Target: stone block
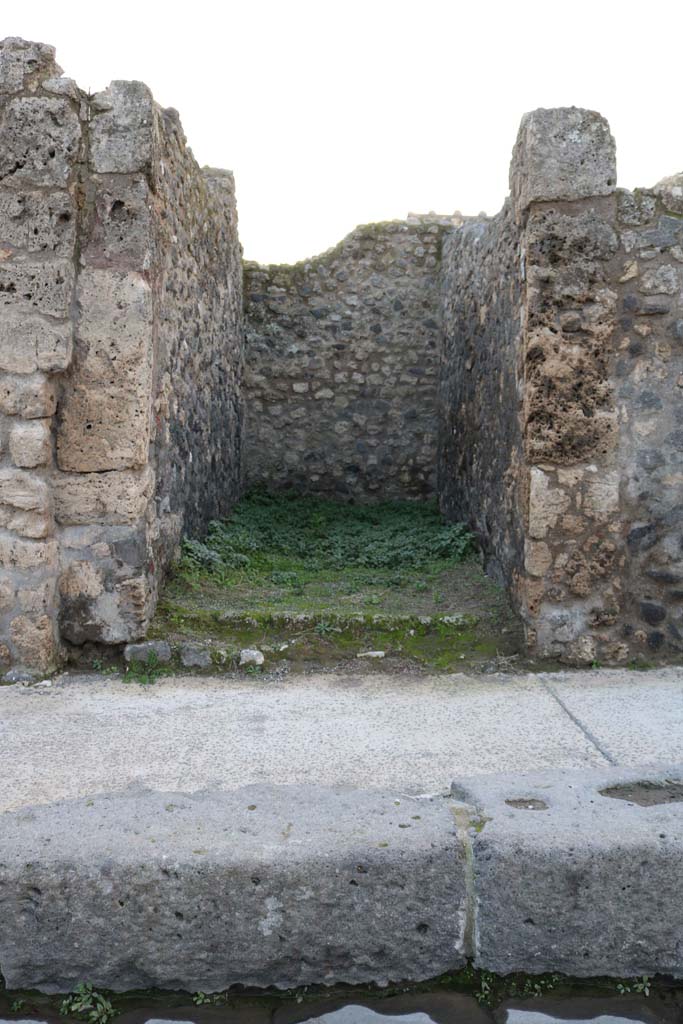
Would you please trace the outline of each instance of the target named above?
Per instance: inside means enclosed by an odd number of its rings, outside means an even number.
[[[14,651],[15,659],[25,666],[44,672],[48,671],[54,667],[57,659],[57,647],[54,626],[51,617],[44,615],[37,616],[25,614],[14,618],[10,625],[10,642]]]
[[[74,560],[69,563],[59,579],[59,591],[63,597],[73,600],[79,598],[93,599],[98,597],[104,592],[104,583],[102,573],[93,562],[85,560]]]
[[[40,369],[46,371],[66,369],[71,353],[71,329],[66,325],[60,328],[54,326],[37,317],[5,312],[0,321],[0,370],[17,374],[31,374]]]
[[[0,94],[11,94],[58,75],[61,70],[56,63],[54,47],[41,43],[27,41],[17,37],[8,37],[0,42]]]
[[[211,649],[207,646],[199,644],[188,643],[181,645],[180,654],[181,664],[185,667],[191,667],[206,668],[211,666]]]
[[[552,563],[552,555],[548,547],[544,542],[527,540],[525,548],[525,568],[528,573],[533,576],[543,577],[551,567]]]
[[[620,499],[619,495],[620,481],[620,473],[616,471],[606,471],[600,469],[594,474],[587,474],[584,485],[583,510],[587,515],[599,520],[604,520],[619,510]]]
[[[27,511],[46,512],[50,506],[50,498],[48,486],[43,480],[36,476],[20,469],[5,468],[0,470],[0,505]]]
[[[670,177],[664,178],[655,186],[653,190],[666,209],[678,215],[683,214],[683,172]]]
[[[565,491],[555,485],[551,477],[538,467],[532,467],[530,471],[530,483],[528,525],[529,533],[532,538],[539,539],[545,538],[550,530],[555,527],[558,517],[570,507],[570,497]]]
[[[41,373],[37,373],[26,376],[21,376],[9,374],[0,374],[0,412],[9,415],[17,415],[27,419],[38,419],[52,416],[56,409],[56,396],[54,383]]]
[[[98,178],[95,199],[95,216],[85,252],[85,260],[93,266],[114,266],[145,271],[151,266],[154,255],[154,240],[150,189],[145,178],[141,176],[122,179],[115,174]]]
[[[9,441],[10,454],[14,465],[18,467],[31,468],[45,465],[50,461],[52,453],[51,438],[51,420],[33,420],[26,423],[20,422],[13,425],[10,430]]]
[[[54,601],[54,579],[49,579],[41,583],[28,588],[24,587],[18,590],[16,596],[18,609],[24,612],[28,612],[45,614],[51,611]]]
[[[472,839],[476,901],[475,966],[504,975],[518,970],[530,973],[557,972],[580,977],[607,975],[621,977],[662,974],[683,977],[683,950],[679,941],[683,930],[683,804],[661,802],[647,806],[603,795],[615,785],[646,779],[658,785],[683,776],[672,768],[668,772],[626,769],[553,772],[467,780],[454,786],[454,792],[476,807],[486,826]]]
[[[52,528],[51,518],[45,513],[34,512],[11,509],[6,506],[0,506],[0,527],[11,531],[22,537],[34,539],[43,539],[50,535]]]
[[[22,186],[67,186],[74,163],[79,155],[81,132],[79,120],[69,100],[60,97],[26,96],[13,98],[8,102],[0,127],[0,180],[7,184]]]
[[[539,109],[524,115],[521,122],[510,169],[510,187],[515,207],[519,215],[533,202],[580,199],[611,194],[616,188],[616,153],[608,122],[597,112],[571,107],[567,108]]]
[[[75,978],[87,978],[95,986],[121,991],[145,987],[213,992],[235,985],[289,987],[423,980],[463,966],[466,898],[464,853],[447,800],[415,799],[393,791],[356,791],[323,787],[262,785],[223,792],[100,795],[3,814],[0,835],[0,886],[6,895],[0,925],[0,960],[8,989],[70,990]]]
[[[6,246],[32,253],[38,252],[48,255],[68,257],[73,252],[76,222],[74,202],[68,192],[61,190],[50,193],[44,193],[28,191],[6,191],[0,195],[0,246]]]
[[[138,394],[131,394],[127,387],[115,386],[76,386],[66,391],[57,433],[57,459],[59,467],[66,472],[86,473],[140,467],[147,463],[149,452],[150,422],[150,398],[140,383]]]
[[[142,662],[147,663],[151,660],[161,663],[167,663],[171,661],[172,653],[169,643],[165,641],[147,641],[139,643],[127,644],[124,649],[124,658],[126,662]]]
[[[57,563],[57,545],[53,540],[45,541],[26,539],[0,535],[0,565],[3,569],[24,571],[37,569],[55,570]]]
[[[74,268],[72,263],[59,259],[43,263],[23,261],[12,261],[0,262],[0,302],[5,308],[35,311],[57,318],[66,319],[70,315],[73,296]]]
[[[141,82],[113,81],[106,90],[95,95],[91,101],[92,117],[90,125],[90,157],[92,168],[97,173],[133,173],[147,169],[152,161],[154,133],[154,102],[150,90]]]
[[[154,492],[154,473],[147,468],[139,472],[131,471],[73,474],[57,474],[54,480],[54,503],[56,520],[63,526],[76,526],[94,524],[118,524],[133,523],[143,517]]]
[[[15,596],[15,588],[9,580],[5,579],[6,580],[0,580],[0,611],[5,611],[13,607]]]
[[[126,386],[130,395],[134,395],[144,402],[150,402],[153,315],[151,287],[140,273],[88,268],[79,275],[77,298],[81,312],[77,333],[79,354],[77,372],[79,385],[95,384],[107,386],[115,381],[117,386]]]

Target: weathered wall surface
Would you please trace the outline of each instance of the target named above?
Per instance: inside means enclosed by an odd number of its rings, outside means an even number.
[[[0,666],[28,662],[43,672],[55,662],[59,643],[56,629],[58,560],[52,480],[54,473],[54,422],[61,374],[67,369],[72,356],[74,286],[77,257],[78,169],[84,147],[78,97],[60,80],[52,48],[8,40],[0,44],[0,570]]]
[[[439,377],[439,424],[438,491],[441,508],[450,519],[467,522],[476,530],[488,559],[488,571],[501,582],[516,579],[523,564],[524,530],[518,511],[522,504],[523,473],[522,432],[519,410],[522,383],[521,370],[522,283],[519,272],[520,232],[508,202],[499,216],[486,221],[470,221],[445,240],[442,274],[443,327]]]
[[[468,511],[492,560],[499,562],[515,602],[525,620],[530,646],[540,654],[579,662],[624,660],[632,656],[675,655],[681,651],[681,578],[683,546],[680,507],[682,457],[680,412],[683,261],[680,181],[667,182],[653,192],[617,193],[613,139],[600,115],[574,109],[536,112],[523,120],[511,170],[511,206],[491,222],[450,243],[463,253],[446,275],[443,467],[445,508]],[[499,243],[514,215],[517,253]],[[448,480],[456,480],[467,496],[450,504]],[[470,380],[469,362],[498,381]],[[492,495],[500,495],[499,513],[486,518]],[[479,453],[491,463],[489,479],[478,468]],[[476,457],[461,452],[457,437],[467,440]],[[472,338],[478,354],[469,355]]]
[[[286,487],[346,499],[412,498],[431,495],[435,492],[436,406],[439,320],[439,271],[442,240],[454,219],[430,216],[357,228],[336,248],[315,259],[291,267],[248,264],[245,269],[246,311],[246,390],[245,471],[247,486]]]
[[[623,581],[629,643],[649,654],[683,653],[683,175],[646,191],[618,194],[617,221],[620,245],[618,284],[618,338],[614,376],[615,403],[620,431],[616,457],[621,476],[621,502],[626,544],[626,573]]]
[[[4,170],[0,183],[3,316],[3,454],[3,585],[5,616],[1,623],[4,661],[45,670],[59,658],[59,640],[119,642],[143,636],[155,603],[158,581],[185,524],[195,530],[228,508],[240,489],[241,268],[233,184],[230,174],[200,171],[189,152],[175,112],[160,110],[143,84],[115,82],[104,92],[89,99],[58,72],[51,48],[8,39],[0,52],[0,75],[4,101],[2,131]],[[12,339],[19,333],[25,340],[21,360]]]
[[[118,82],[92,98],[60,75],[51,47],[9,39],[0,46],[0,666],[44,672],[57,663],[64,643],[120,642],[144,636],[154,606],[160,577],[183,531],[200,532],[209,519],[225,514],[246,482],[358,500],[439,495],[447,515],[469,521],[480,535],[492,572],[506,582],[536,653],[575,662],[680,656],[683,645],[683,175],[631,194],[616,189],[614,143],[603,117],[572,108],[526,114],[513,155],[510,198],[497,218],[474,220],[428,216],[358,229],[332,251],[294,267],[246,266],[248,424],[243,442],[242,268],[232,175],[197,168],[174,111],[162,111],[143,84]]]

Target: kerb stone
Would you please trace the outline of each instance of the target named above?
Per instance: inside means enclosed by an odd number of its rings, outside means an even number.
[[[37,988],[45,992],[67,991],[85,977],[95,986],[119,991],[147,987],[212,992],[237,984],[286,988],[313,983],[376,983],[432,977],[464,965],[465,861],[448,800],[407,798],[394,792],[367,792],[309,786],[252,786],[228,793],[130,793],[30,808],[0,816],[0,960],[7,988]]]

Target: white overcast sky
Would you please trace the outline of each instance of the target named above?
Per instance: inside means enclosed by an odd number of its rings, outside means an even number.
[[[82,87],[96,92],[113,79],[145,80],[161,104],[178,108],[189,143],[200,163],[235,170],[241,235],[246,257],[267,262],[296,261],[331,247],[358,223],[404,217],[407,212],[497,212],[506,194],[509,158],[521,114],[536,107],[574,105],[598,109],[608,118],[617,141],[620,186],[646,186],[683,169],[683,0],[633,3],[629,0],[508,0],[225,0],[136,0],[106,4],[68,0],[3,0],[0,10],[0,36],[18,35],[56,45],[59,64]]]

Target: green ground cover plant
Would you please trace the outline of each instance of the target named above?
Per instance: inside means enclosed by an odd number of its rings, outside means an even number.
[[[462,523],[447,524],[442,520],[435,503],[394,502],[357,506],[288,493],[273,495],[257,491],[248,495],[237,505],[228,519],[212,522],[205,540],[188,540],[184,542],[181,573],[205,572],[220,580],[230,581],[244,576],[254,579],[268,575],[273,583],[296,587],[301,573],[336,570],[391,571],[401,585],[400,571],[442,560],[460,561],[475,552],[474,537]]]
[[[500,587],[484,575],[474,535],[461,523],[445,523],[434,502],[384,502],[371,505],[353,505],[290,493],[270,494],[258,491],[244,497],[225,520],[211,522],[205,538],[184,540],[181,558],[165,588],[150,635],[158,638],[197,639],[221,645],[223,663],[230,664],[241,647],[259,647],[270,661],[286,661],[295,669],[335,666],[369,650],[382,649],[387,657],[444,671],[517,655],[521,633]]]

